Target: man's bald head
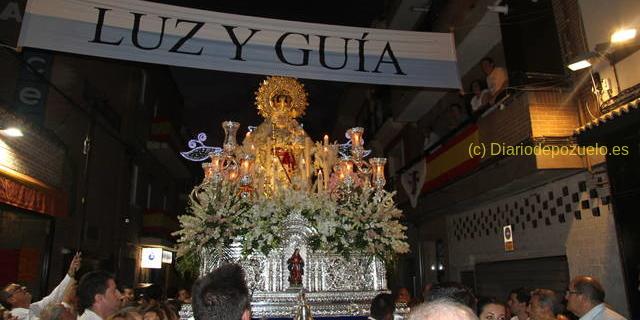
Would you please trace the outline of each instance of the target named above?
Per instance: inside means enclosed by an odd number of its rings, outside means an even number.
[[[604,302],[605,292],[602,286],[599,281],[592,277],[588,276],[579,276],[574,278],[571,284],[575,289],[578,293],[585,295],[592,303],[596,305]]]
[[[408,316],[408,320],[478,320],[478,318],[470,308],[452,300],[448,299],[437,299],[420,305],[414,308]]]

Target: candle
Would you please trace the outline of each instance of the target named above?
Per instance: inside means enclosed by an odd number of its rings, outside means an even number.
[[[322,169],[318,169],[317,175],[317,179],[316,183],[317,185],[317,189],[318,193],[322,192],[324,189],[324,180],[323,173]]]
[[[307,137],[305,140],[304,157],[306,165],[305,170],[306,168],[305,175],[306,183],[309,184],[310,182],[311,176],[312,174],[311,169],[312,163],[313,165],[311,158],[311,150],[313,145],[313,141],[309,138]]]
[[[374,186],[378,189],[383,189],[381,188],[385,186],[386,180],[384,174],[384,167],[388,159],[384,158],[371,158],[370,161],[369,161],[373,168],[372,178]]]
[[[210,156],[211,158],[210,169],[212,173],[216,173],[216,172],[220,171],[222,162],[222,158],[220,154],[211,154]]]
[[[250,172],[253,162],[253,157],[252,157],[249,155],[245,155],[241,160],[241,166],[240,171],[241,169],[241,175],[246,176],[250,174]]]
[[[228,180],[230,181],[234,181],[238,176],[238,165],[234,163],[232,164],[230,164],[227,169],[228,170],[227,175]]]
[[[352,142],[352,146],[357,147],[361,147],[363,144],[362,136],[363,136],[364,129],[361,127],[355,127],[348,130],[347,133],[349,135]]]

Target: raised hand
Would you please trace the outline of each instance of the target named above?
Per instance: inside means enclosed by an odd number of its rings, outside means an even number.
[[[74,277],[77,271],[80,267],[81,263],[81,252],[77,252],[71,262],[69,267],[68,274],[70,277]]]

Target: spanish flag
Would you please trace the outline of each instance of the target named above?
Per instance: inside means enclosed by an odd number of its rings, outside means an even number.
[[[422,190],[425,193],[432,191],[474,170],[480,164],[480,156],[470,157],[469,148],[470,144],[479,145],[479,132],[477,124],[470,124],[456,135],[431,154],[426,157],[426,180]]]

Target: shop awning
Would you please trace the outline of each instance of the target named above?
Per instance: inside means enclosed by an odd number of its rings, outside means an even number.
[[[623,128],[640,123],[640,97],[611,111],[597,118],[578,128],[574,131],[578,144],[583,145],[589,145],[597,142],[601,142],[607,136]]]
[[[36,212],[53,216],[66,216],[68,209],[67,197],[65,193],[60,190],[51,187],[35,179],[0,166],[0,203],[5,203],[20,208]]]

